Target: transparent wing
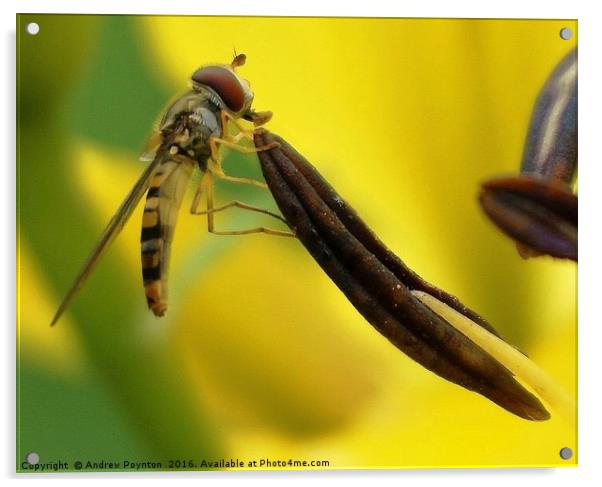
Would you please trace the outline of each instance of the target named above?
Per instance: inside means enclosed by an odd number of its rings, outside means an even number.
[[[190,180],[194,165],[194,161],[190,160],[180,163],[166,181],[161,186],[159,194],[159,219],[161,227],[161,232],[163,240],[163,250],[160,260],[161,276],[163,295],[163,299],[167,300],[167,286],[171,249],[171,245],[175,229],[177,218],[181,204]]]
[[[154,160],[161,145],[163,141],[163,137],[161,131],[154,131],[148,139],[145,147],[143,151],[139,156],[139,160],[146,162],[150,162]]]
[[[57,322],[76,294],[81,288],[85,281],[104,253],[116,236],[121,230],[129,218],[148,187],[152,176],[164,158],[158,155],[146,169],[135,184],[126,197],[115,214],[111,219],[102,234],[97,244],[87,259],[61,303],[51,323],[51,327]]]

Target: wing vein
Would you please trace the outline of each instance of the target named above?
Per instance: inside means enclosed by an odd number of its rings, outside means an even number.
[[[53,318],[51,326],[56,324],[77,293],[81,288],[92,270],[99,261],[114,239],[124,226],[133,212],[149,185],[151,177],[164,159],[165,158],[158,154],[153,161],[145,170],[139,178],[107,225],[98,242],[88,257],[62,301]]]

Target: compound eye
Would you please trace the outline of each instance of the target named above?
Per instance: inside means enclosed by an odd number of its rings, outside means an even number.
[[[191,79],[195,82],[212,88],[224,102],[229,109],[234,112],[238,112],[243,109],[245,101],[245,91],[239,80],[233,72],[226,68],[217,66],[209,66],[198,69],[193,75]]]

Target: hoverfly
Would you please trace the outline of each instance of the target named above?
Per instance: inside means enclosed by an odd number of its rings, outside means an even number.
[[[183,196],[195,166],[201,171],[202,177],[193,199],[191,213],[195,215],[207,215],[208,231],[220,235],[238,235],[262,232],[282,236],[295,236],[290,232],[261,227],[235,231],[217,231],[214,226],[214,213],[234,207],[267,214],[287,224],[282,217],[267,210],[236,201],[215,208],[213,202],[213,183],[215,177],[232,182],[267,188],[264,183],[251,179],[226,175],[221,165],[218,149],[223,146],[245,153],[255,152],[274,148],[274,144],[257,147],[248,147],[237,144],[243,139],[253,140],[253,130],[246,129],[239,123],[240,119],[251,121],[256,128],[268,122],[273,114],[269,111],[257,112],[251,109],[254,95],[247,80],[242,79],[236,71],[237,67],[244,65],[247,56],[238,54],[229,65],[214,64],[203,66],[192,74],[192,88],[168,107],[161,120],[158,130],[150,138],[147,149],[140,159],[150,163],[128,194],[111,220],[62,301],[51,323],[55,324],[68,306],[110,244],[123,227],[146,191],[141,235],[142,274],[148,307],[157,316],[163,316],[167,308],[167,281],[170,251],[176,220]],[[236,126],[238,132],[235,136],[227,130],[229,121]],[[206,196],[206,211],[199,210],[202,195]]]

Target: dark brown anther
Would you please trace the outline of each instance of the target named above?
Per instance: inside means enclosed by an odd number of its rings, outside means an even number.
[[[521,176],[491,180],[483,184],[480,202],[484,211],[497,226],[517,242],[518,249],[522,257],[532,257],[544,254],[559,258],[577,260],[578,210],[577,196],[564,184],[556,184],[533,177]]]
[[[544,420],[549,418],[549,414],[539,400],[516,381],[510,371],[440,316],[416,299],[411,291],[422,290],[432,295],[488,330],[494,329],[475,313],[464,306],[454,297],[422,280],[385,246],[353,210],[320,175],[315,168],[283,139],[262,129],[255,134],[255,146],[263,146],[278,141],[279,147],[258,153],[265,179],[282,213],[308,251],[359,312],[384,336],[399,349],[425,367],[442,377],[470,390],[478,392],[509,411],[525,419]]]
[[[561,182],[567,185],[571,185],[577,169],[577,108],[577,49],[568,54],[558,65],[546,81],[538,97],[534,107],[525,143],[520,169],[521,175],[531,175],[540,179],[555,182]]]
[[[562,60],[547,80],[539,95],[533,111],[518,177],[494,179],[483,184],[479,200],[484,211],[501,230],[516,241],[519,254],[525,258],[543,255],[577,260],[577,196],[572,193],[571,187],[577,168],[577,51],[573,50]]]

